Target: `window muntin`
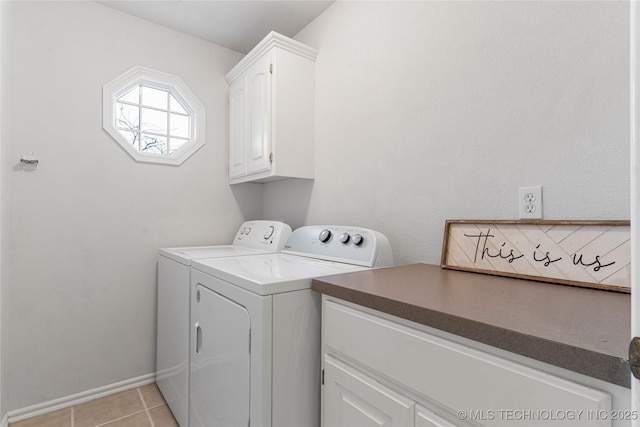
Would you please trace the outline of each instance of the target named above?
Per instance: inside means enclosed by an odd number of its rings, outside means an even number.
[[[180,164],[204,144],[204,108],[179,78],[174,76],[141,67],[136,67],[104,86],[104,111],[103,126],[120,145],[135,159],[139,161],[174,164]]]

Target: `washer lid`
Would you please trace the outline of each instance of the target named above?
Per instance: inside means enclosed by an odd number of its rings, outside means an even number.
[[[191,265],[193,259],[208,258],[233,257],[238,256],[254,255],[273,252],[266,249],[258,249],[234,245],[221,245],[219,246],[185,247],[177,248],[164,248],[159,250],[160,255],[164,256],[181,263],[185,265]]]
[[[276,253],[234,258],[202,259],[193,261],[193,268],[260,295],[267,295],[310,288],[312,279],[316,277],[366,270],[365,267],[286,254]]]

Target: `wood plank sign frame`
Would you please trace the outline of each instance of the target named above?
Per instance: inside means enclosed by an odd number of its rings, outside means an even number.
[[[567,221],[533,220],[446,220],[441,264],[442,268],[541,281],[560,284],[630,293],[631,283],[630,221]]]

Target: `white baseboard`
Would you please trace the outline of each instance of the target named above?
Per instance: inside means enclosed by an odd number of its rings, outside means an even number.
[[[6,413],[2,419],[2,422],[0,424],[2,427],[8,427],[8,416]]]
[[[9,422],[13,423],[18,421],[58,410],[76,405],[113,394],[155,382],[156,374],[154,373],[149,374],[90,390],[20,409],[8,411],[3,420],[2,427],[8,427]]]

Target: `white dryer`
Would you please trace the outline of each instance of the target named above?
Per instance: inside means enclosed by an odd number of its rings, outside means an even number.
[[[156,369],[156,382],[176,419],[181,427],[188,427],[189,405],[188,401],[189,393],[190,285],[192,261],[199,258],[239,257],[280,251],[292,231],[289,225],[275,221],[249,221],[242,224],[231,244],[215,246],[172,248],[160,249],[158,259],[157,334]]]
[[[311,427],[320,425],[320,295],[310,289],[312,278],[392,265],[393,261],[390,245],[385,236],[373,230],[355,227],[327,226],[306,226],[294,231],[280,253],[221,259],[201,259],[193,261],[191,281],[191,312],[192,326],[190,392],[190,427],[236,426],[267,427]]]

